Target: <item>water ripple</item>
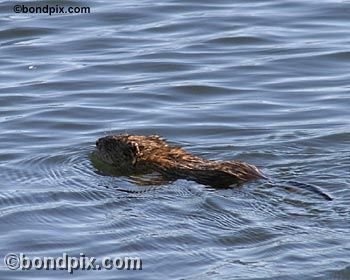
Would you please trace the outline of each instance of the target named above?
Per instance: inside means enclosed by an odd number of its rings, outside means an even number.
[[[1,2],[0,35],[1,60],[0,71],[0,187],[0,247],[2,252],[22,252],[39,256],[85,253],[98,258],[106,256],[140,256],[145,263],[143,272],[117,271],[123,279],[141,279],[167,278],[177,279],[232,279],[232,272],[240,279],[296,279],[347,279],[349,274],[349,235],[350,201],[349,66],[349,36],[348,1],[234,1],[220,0],[212,3],[197,0],[156,2],[148,0],[121,2],[99,1],[88,3],[92,10],[91,14],[78,15],[12,14],[13,2]],[[160,181],[155,177],[123,177],[99,172],[91,162],[90,155],[96,139],[107,133],[161,134],[174,144],[183,146],[191,152],[210,159],[226,160],[237,159],[258,165],[275,182],[294,181],[316,185],[335,199],[328,203],[306,191],[270,184],[265,181],[248,183],[239,188],[217,190],[186,180]],[[57,273],[45,270],[34,270],[21,276],[27,279],[53,279]],[[79,279],[96,279],[91,271],[75,271],[74,276]],[[0,274],[5,279],[16,279],[20,277],[3,269]],[[110,279],[113,271],[99,271],[99,279]],[[77,2],[69,1],[61,5],[77,6]],[[24,5],[35,5],[25,0]]]

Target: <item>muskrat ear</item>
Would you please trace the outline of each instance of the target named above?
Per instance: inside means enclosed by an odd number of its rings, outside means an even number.
[[[134,142],[129,143],[131,144],[131,148],[133,153],[132,156],[132,165],[134,165],[135,166],[137,162],[137,159],[140,153],[140,149],[139,148],[138,143]]]
[[[134,142],[131,142],[131,146],[132,150],[135,154],[136,156],[140,154],[140,149],[138,143]]]

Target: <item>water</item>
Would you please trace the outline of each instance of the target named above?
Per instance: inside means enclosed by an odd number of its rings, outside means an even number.
[[[2,279],[58,279],[64,277],[76,279],[228,279],[350,279],[350,156],[349,69],[350,57],[349,2],[345,1],[192,1],[132,1],[112,3],[103,0],[78,4],[91,7],[91,13],[82,15],[14,14],[12,1],[1,1],[0,63],[0,258],[11,252],[41,257],[85,254],[100,260],[104,257],[140,257],[143,262],[142,271],[76,271],[71,275],[66,271],[10,271],[1,261],[0,274]],[[273,180],[292,180],[317,185],[334,198],[330,203],[307,191],[293,192],[261,182],[253,182],[239,188],[216,190],[189,181],[181,180],[132,192],[124,191],[139,188],[131,178],[103,176],[92,166],[89,157],[96,139],[108,133],[159,134],[194,153],[212,159],[239,159],[258,165]],[[24,2],[28,5],[47,5],[44,1]],[[78,2],[64,1],[64,7],[75,6]]]

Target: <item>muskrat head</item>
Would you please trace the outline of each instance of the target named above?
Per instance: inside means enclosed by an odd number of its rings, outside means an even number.
[[[128,140],[128,135],[115,135],[111,136],[107,136],[101,138],[96,141],[96,153],[99,159],[106,163],[110,164],[117,167],[121,169],[130,169],[135,165],[137,160],[138,148],[137,144],[132,141]]]

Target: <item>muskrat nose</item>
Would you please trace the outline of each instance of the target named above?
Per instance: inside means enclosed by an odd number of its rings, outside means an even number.
[[[98,139],[96,142],[96,147],[98,147],[100,143]]]

